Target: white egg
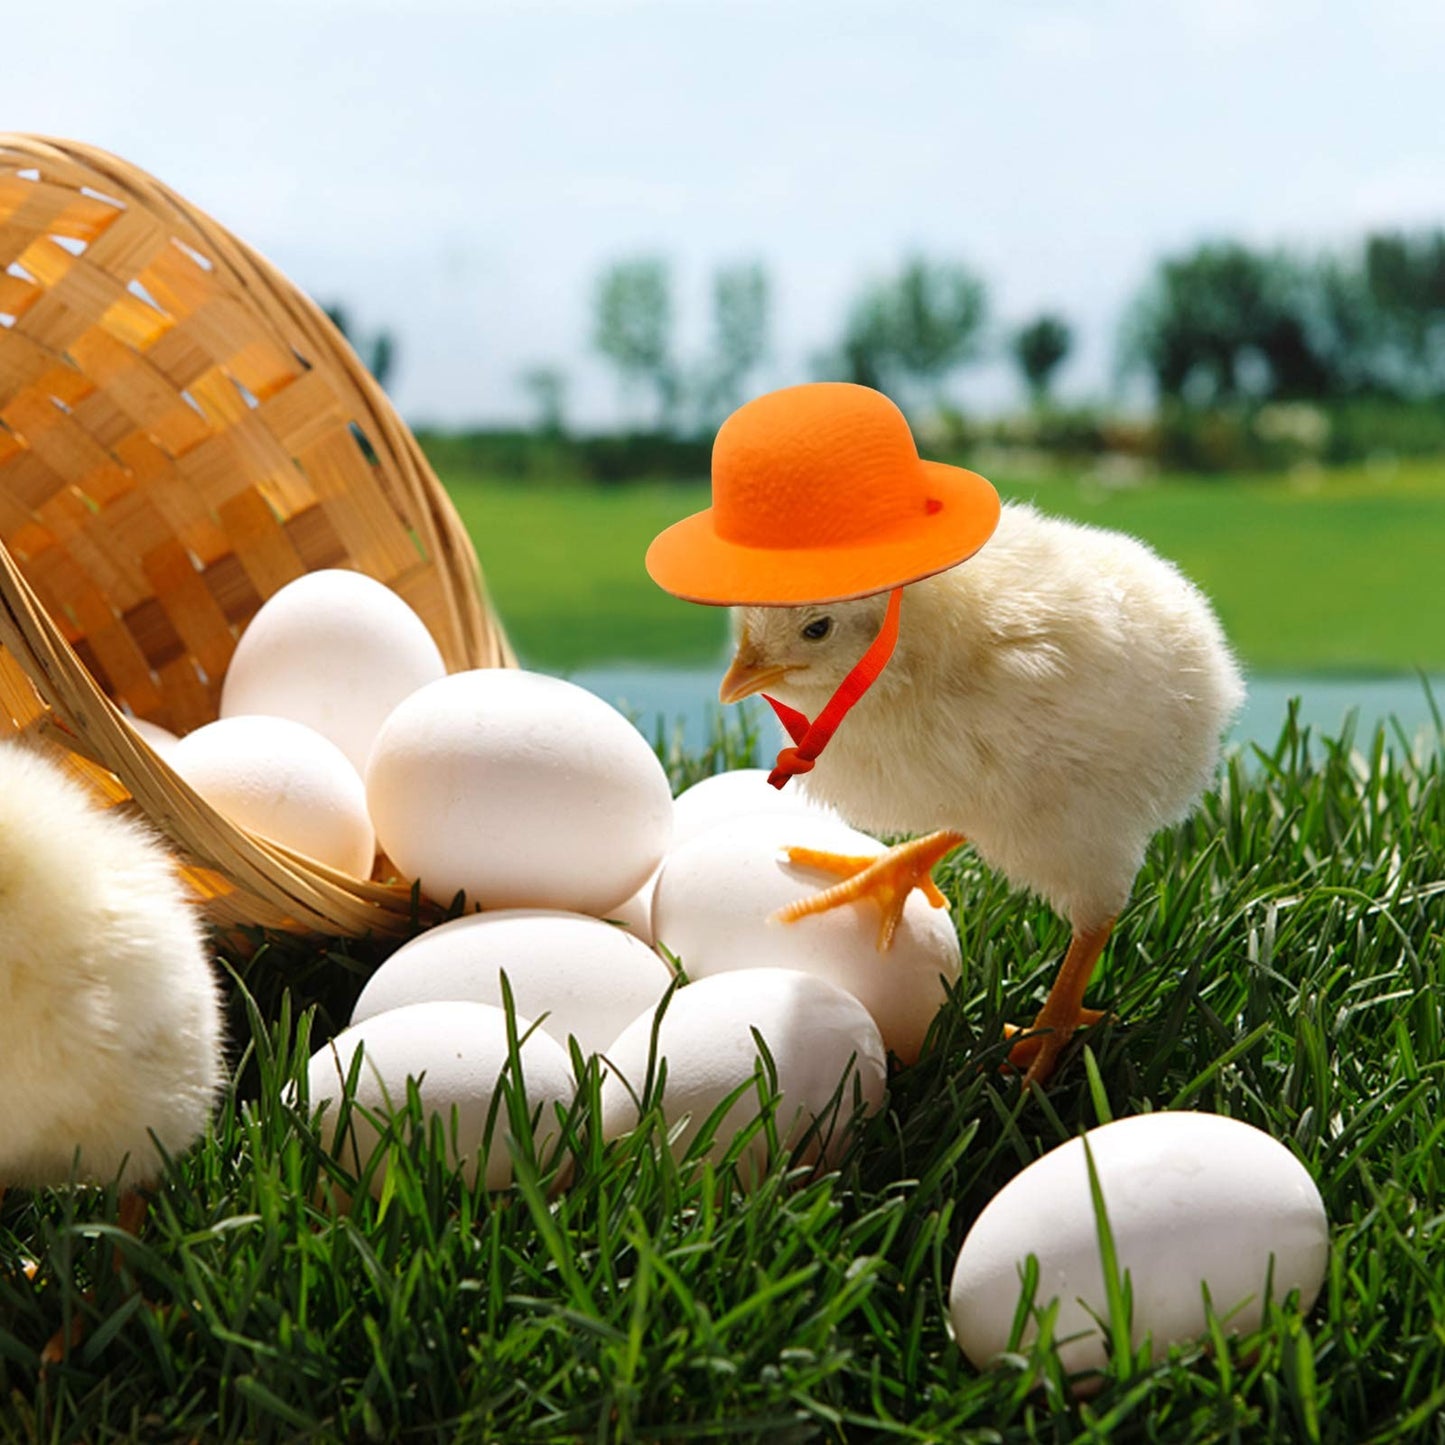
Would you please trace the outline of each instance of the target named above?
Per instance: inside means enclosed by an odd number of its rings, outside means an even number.
[[[792,844],[848,854],[873,856],[885,851],[883,844],[836,821],[800,814],[751,815],[715,825],[667,855],[653,900],[654,939],[676,956],[691,979],[733,970],[767,967],[798,969],[828,980],[853,993],[873,1015],[887,1047],[907,1064],[916,1060],[928,1030],[961,966],[961,947],[949,911],[932,907],[917,890],[909,899],[889,951],[877,949],[880,913],[873,902],[854,903],[785,924],[772,918],[778,910],[840,881],[836,876],[789,862],[782,849]]]
[[[379,1014],[343,1031],[311,1057],[307,1074],[311,1108],[327,1105],[318,1130],[330,1153],[359,1176],[381,1137],[364,1115],[368,1111],[383,1119],[405,1107],[408,1078],[417,1079],[425,1114],[443,1119],[448,1141],[448,1162],[473,1184],[480,1164],[487,1189],[505,1188],[513,1178],[507,1107],[502,1101],[489,1145],[486,1136],[487,1119],[509,1060],[505,1013],[496,1007],[474,1002],[422,1002]],[[518,1037],[526,1035],[519,1051],[527,1103],[532,1118],[538,1163],[544,1163],[559,1137],[555,1106],[570,1107],[576,1090],[568,1059],[559,1043],[518,1016],[516,1022]],[[339,1105],[357,1047],[364,1052],[348,1129],[338,1138]],[[384,1164],[371,1177],[371,1191],[379,1197],[386,1172]]]
[[[223,680],[220,716],[265,715],[284,717],[306,725],[330,739],[348,756],[357,772],[363,774],[374,737],[387,716],[408,694],[446,674],[443,659],[424,622],[393,590],[363,573],[340,569],[323,569],[304,575],[276,591],[256,613],[239,640]]]
[[[138,717],[127,716],[125,720],[134,732],[159,756],[168,761],[176,745],[180,740],[178,735],[159,725]]]
[[[540,907],[603,915],[636,893],[656,867],[670,838],[672,805],[665,772],[645,738],[622,714],[586,690],[556,678],[514,669],[483,669],[456,674],[430,684],[404,701],[388,718],[378,737],[366,774],[369,806],[383,849],[399,870],[437,902],[449,903],[458,891],[483,908]]]
[[[823,805],[810,802],[793,779],[781,791],[768,784],[769,770],[757,768],[726,771],[703,779],[678,795],[674,803],[673,849],[719,823],[761,812],[811,816],[837,816]]]
[[[347,758],[333,743],[300,723],[276,717],[233,717],[205,725],[180,739],[166,760],[207,802],[237,825],[355,877],[369,877],[375,856],[375,840],[361,780]]]
[[[614,907],[606,909],[602,916],[608,920],[620,923],[639,940],[650,947],[654,942],[652,931],[652,902],[657,880],[661,868],[655,870],[637,891],[627,899]]]
[[[836,817],[825,805],[812,803],[795,788],[781,792],[767,784],[768,772],[762,769],[736,769],[707,777],[680,793],[674,801],[672,837],[670,847],[674,849],[715,825],[759,813]],[[651,946],[655,942],[652,920],[653,901],[660,867],[634,895],[606,913],[608,918],[622,922],[634,935]]]
[[[403,1005],[426,1000],[468,1000],[502,1006],[501,975],[505,970],[516,1010],[534,1021],[561,1044],[574,1035],[586,1055],[604,1050],[628,1022],[662,998],[673,976],[666,964],[642,942],[615,925],[573,913],[538,910],[500,910],[456,919],[416,936],[389,957],[367,983],[354,1008],[352,1023]]]
[[[1262,1321],[1267,1283],[1278,1301],[1295,1289],[1308,1310],[1322,1285],[1328,1257],[1328,1223],[1319,1193],[1307,1170],[1281,1143],[1246,1123],[1220,1116],[1190,1112],[1161,1112],[1116,1121],[1087,1132],[1122,1276],[1127,1270],[1133,1293],[1132,1337],[1136,1349],[1148,1335],[1157,1354],[1202,1336],[1207,1329],[1201,1284],[1207,1284],[1214,1311],[1230,1332],[1249,1332]],[[990,1201],[963,1242],[952,1279],[949,1308],[957,1341],[972,1363],[984,1369],[1007,1347],[1027,1256],[1039,1260],[1038,1308],[1060,1302],[1054,1333],[1063,1365],[1071,1372],[1100,1371],[1108,1359],[1108,1344],[1094,1316],[1107,1323],[1109,1314],[1083,1141],[1076,1138],[1050,1151],[1021,1172]],[[1025,1348],[1038,1335],[1032,1319],[1024,1333]]]
[[[645,1087],[654,1027],[657,1033],[657,1057],[667,1062],[662,1108],[669,1126],[683,1124],[671,1146],[680,1158],[713,1111],[736,1089],[753,1079],[761,1064],[753,1029],[764,1039],[777,1071],[778,1103],[774,1121],[781,1146],[791,1149],[816,1121],[820,1121],[806,1158],[836,1158],[846,1140],[845,1128],[859,1099],[873,1112],[881,1105],[886,1085],[886,1057],[881,1037],[866,1010],[848,993],[812,975],[784,969],[758,969],[703,979],[675,991],[658,1025],[651,1009],[632,1022],[606,1051],[607,1072],[602,1089],[603,1137],[616,1138],[634,1129],[639,1117],[635,1101]],[[720,1159],[740,1131],[759,1116],[762,1095],[750,1087],[730,1106],[708,1152],[713,1161]],[[766,1137],[759,1131],[738,1161],[743,1182],[754,1182],[766,1166]]]

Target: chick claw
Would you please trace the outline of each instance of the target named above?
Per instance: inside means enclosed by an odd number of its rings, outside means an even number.
[[[785,850],[791,863],[840,875],[845,881],[784,907],[772,915],[773,920],[789,923],[867,898],[878,904],[882,914],[877,945],[879,952],[888,952],[912,889],[920,887],[933,907],[947,907],[947,900],[931,879],[931,870],[946,854],[967,841],[961,833],[945,829],[897,846],[880,855],[846,855],[805,847],[790,847]]]
[[[1007,1066],[1024,1073],[1023,1088],[1045,1084],[1052,1075],[1059,1056],[1070,1041],[1077,1028],[1096,1024],[1106,1017],[1105,1011],[1081,1007],[1072,1021],[1055,1021],[1047,1018],[1047,1008],[1041,1012],[1029,1029],[1006,1023],[1003,1030],[1006,1038],[1024,1035],[1010,1049]]]
[[[69,1327],[58,1330],[47,1342],[40,1353],[41,1369],[42,1374],[52,1366],[61,1364],[81,1345],[86,1333],[86,1323],[84,1317],[78,1313],[73,1316]],[[94,1301],[94,1291],[86,1291],[84,1298],[88,1301]]]

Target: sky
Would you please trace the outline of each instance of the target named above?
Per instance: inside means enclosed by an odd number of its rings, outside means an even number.
[[[1011,329],[1047,308],[1069,318],[1079,342],[1058,380],[1067,399],[1103,399],[1112,392],[1118,321],[1160,258],[1215,237],[1308,250],[1346,247],[1371,228],[1445,225],[1445,129],[1438,96],[1445,59],[1445,8],[1435,0],[1073,0],[418,0],[405,4],[251,0],[246,6],[77,0],[47,7],[0,0],[8,59],[0,86],[0,128],[83,139],[140,164],[229,226],[321,302],[345,304],[362,336],[386,327],[399,344],[391,395],[413,425],[499,424],[530,418],[520,374],[544,364],[566,372],[570,421],[598,427],[641,416],[590,343],[592,297],[598,272],[616,259],[660,254],[673,264],[682,364],[696,364],[707,346],[709,280],[718,266],[758,259],[769,269],[774,295],[772,349],[750,390],[807,379],[813,359],[837,341],[850,298],[913,254],[964,262],[989,284],[993,361],[957,374],[951,390],[962,407],[991,412],[1018,404],[1018,385],[1001,349]]]

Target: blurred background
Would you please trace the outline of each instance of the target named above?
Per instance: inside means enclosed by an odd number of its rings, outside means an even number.
[[[986,4],[897,0],[415,0],[403,5],[312,0],[230,7],[76,1],[8,16],[0,128],[81,138],[144,166],[258,247],[331,312],[417,432],[472,531],[495,602],[525,664],[575,677],[640,717],[702,736],[726,647],[726,616],[664,597],[644,575],[641,555],[657,529],[706,504],[710,439],[720,419],[751,394],[825,377],[879,385],[906,409],[925,455],[971,466],[1044,510],[1134,532],[1178,563],[1211,594],[1251,676],[1251,700],[1236,737],[1271,742],[1294,695],[1308,721],[1334,733],[1351,707],[1365,726],[1393,714],[1407,739],[1429,725],[1445,684],[1445,147],[1438,115],[1445,9],[1432,0],[1314,5],[1283,0]]]

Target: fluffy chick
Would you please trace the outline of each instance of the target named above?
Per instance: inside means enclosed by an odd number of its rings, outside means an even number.
[[[167,854],[140,826],[94,807],[82,788],[54,765],[17,744],[0,746],[0,1127],[0,1186],[40,1187],[78,1181],[134,1187],[155,1180],[162,1162],[150,1134],[171,1154],[185,1150],[206,1127],[221,1080],[221,1005],[199,921]]]
[[[1244,697],[1241,676],[1208,600],[1178,570],[1131,536],[1045,517],[1028,505],[1007,505],[992,539],[968,562],[905,588],[894,657],[800,784],[858,827],[875,832],[961,831],[986,864],[1048,901],[1073,927],[1071,995],[1037,1021],[1054,1039],[1016,1055],[1040,1080],[1081,1018],[1083,985],[1128,895],[1153,833],[1189,814],[1214,776],[1223,732]],[[845,603],[735,610],[737,653],[720,691],[724,702],[763,690],[815,717],[879,630],[888,598],[883,594]]]

